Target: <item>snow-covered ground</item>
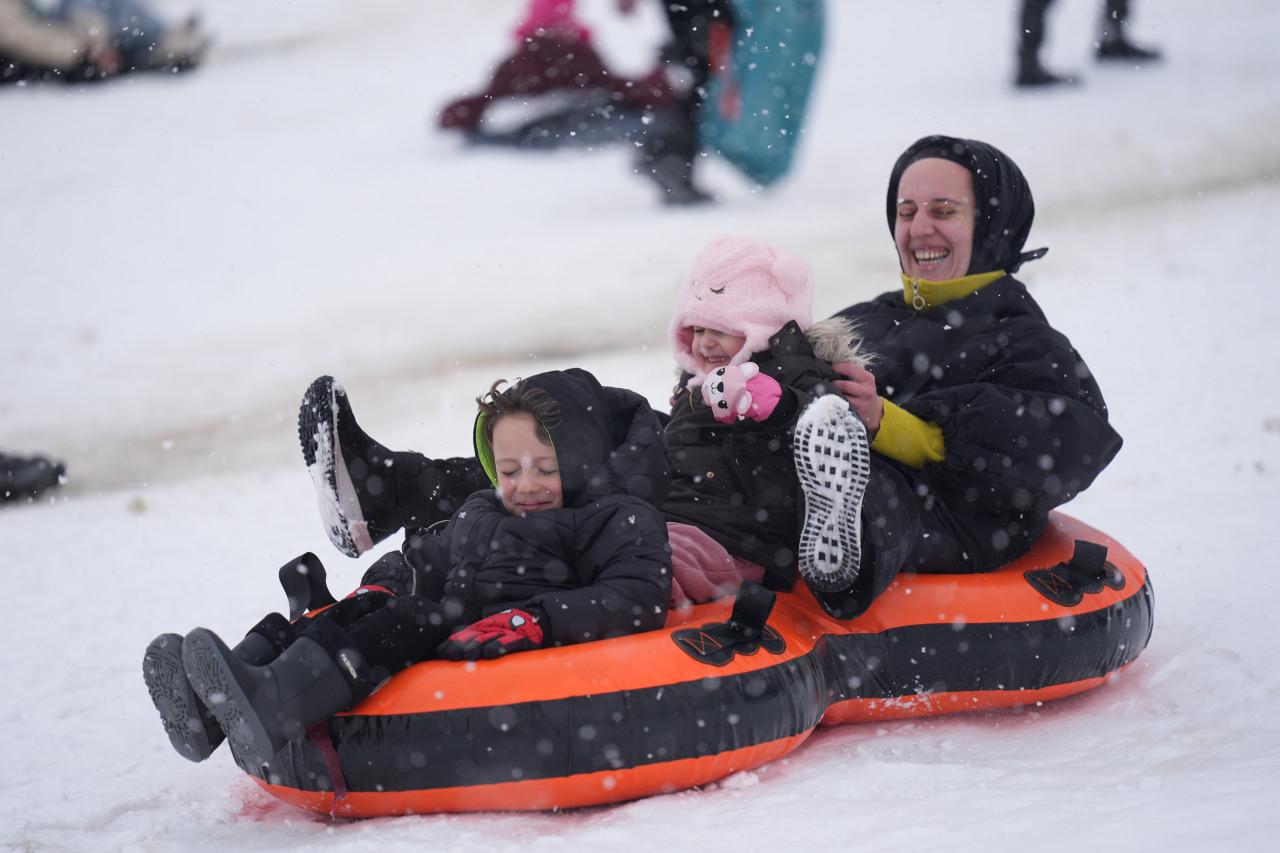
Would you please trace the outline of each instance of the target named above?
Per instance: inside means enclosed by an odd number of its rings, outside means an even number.
[[[486,63],[503,52],[520,4],[221,0],[203,11],[220,44],[207,67],[180,79],[140,78],[87,88],[0,89],[0,448],[49,451],[68,460],[72,480],[52,500],[0,509],[0,567],[13,605],[0,621],[6,687],[0,700],[0,848],[17,850],[432,849],[711,849],[746,843],[757,849],[1084,849],[1264,849],[1280,828],[1280,679],[1273,513],[1280,509],[1280,356],[1271,313],[1280,305],[1269,271],[1280,192],[1280,6],[1267,1],[1138,3],[1135,37],[1162,45],[1170,60],[1149,70],[1098,68],[1088,58],[1098,3],[1055,4],[1048,60],[1086,74],[1081,89],[1028,95],[1009,90],[1014,2],[829,3],[831,32],[804,148],[793,178],[770,192],[753,192],[720,162],[705,165],[721,205],[689,211],[662,210],[621,149],[534,155],[469,150],[430,130],[430,114],[445,98],[483,81]],[[308,548],[326,556],[335,589],[354,584],[364,563],[338,557],[322,534],[293,431],[298,396],[317,373],[342,377],[365,427],[393,446],[466,453],[472,398],[493,380],[576,363],[662,402],[671,381],[664,326],[677,280],[708,236],[744,232],[793,248],[813,263],[823,313],[895,286],[896,263],[883,218],[884,182],[895,154],[916,137],[936,131],[990,140],[1020,161],[1041,211],[1029,245],[1054,249],[1022,276],[1099,376],[1126,448],[1071,512],[1115,535],[1150,566],[1157,594],[1157,631],[1140,661],[1110,687],[1035,710],[824,730],[788,759],[703,790],[566,814],[443,816],[331,823],[270,800],[222,754],[197,767],[170,750],[139,677],[142,648],[156,633],[205,625],[230,635],[282,603],[274,568]],[[623,70],[640,71],[663,28],[655,5],[624,22],[599,0],[583,3],[605,51]]]

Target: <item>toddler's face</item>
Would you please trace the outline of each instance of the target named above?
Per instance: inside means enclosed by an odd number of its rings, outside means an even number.
[[[563,494],[557,458],[553,448],[541,440],[539,427],[533,416],[526,413],[503,415],[493,424],[492,445],[497,473],[499,493],[504,507],[515,516],[563,507]]]
[[[745,337],[713,329],[693,326],[692,352],[701,371],[705,373],[728,364],[733,357],[741,351],[745,343]]]

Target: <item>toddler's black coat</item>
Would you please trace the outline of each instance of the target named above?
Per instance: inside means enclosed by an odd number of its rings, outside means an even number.
[[[564,507],[515,517],[503,507],[496,490],[486,489],[469,497],[440,531],[418,530],[408,534],[402,552],[416,576],[415,593],[461,602],[470,620],[511,608],[532,608],[545,614],[546,645],[569,644],[659,628],[664,624],[671,588],[671,561],[664,519],[654,505],[665,493],[670,479],[659,419],[642,396],[622,389],[601,387],[591,374],[577,369],[544,373],[524,381],[546,390],[565,412],[557,424],[547,424],[557,456],[564,493]]]
[[[696,388],[691,392],[680,385],[665,432],[672,470],[672,488],[661,509],[669,519],[699,527],[731,552],[765,568],[765,585],[775,589],[789,589],[796,580],[795,549],[799,539],[800,512],[799,491],[790,436],[799,413],[811,399],[832,391],[829,384],[836,376],[829,363],[816,357],[808,339],[793,322],[769,338],[769,349],[752,355],[749,360],[782,385],[783,396],[767,421],[742,420],[730,425],[717,422]]]

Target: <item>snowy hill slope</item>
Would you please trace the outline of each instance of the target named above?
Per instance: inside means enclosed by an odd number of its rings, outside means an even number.
[[[1232,3],[1229,13],[1186,0],[1141,4],[1135,35],[1163,45],[1171,60],[1154,70],[1096,69],[1086,59],[1094,4],[1057,4],[1050,61],[1087,72],[1080,90],[1028,96],[1007,89],[1014,13],[1007,3],[830,4],[832,31],[804,151],[792,180],[755,194],[720,163],[706,164],[721,205],[693,212],[661,210],[619,149],[534,156],[467,150],[427,130],[428,113],[448,96],[481,82],[484,64],[501,53],[519,4],[324,3],[219,3],[205,12],[221,54],[186,79],[139,79],[86,89],[0,89],[0,295],[0,447],[49,450],[67,457],[74,479],[55,500],[0,510],[0,561],[15,605],[0,623],[9,686],[0,702],[0,725],[13,741],[0,768],[0,849],[516,849],[522,846],[705,849],[743,842],[782,849],[904,849],[943,843],[956,850],[1108,846],[1144,849],[1264,848],[1280,827],[1273,790],[1280,771],[1278,633],[1267,609],[1277,592],[1271,514],[1280,509],[1280,348],[1270,327],[1279,299],[1266,272],[1280,197],[1280,61],[1273,48],[1280,10],[1265,1]],[[471,398],[494,378],[576,363],[662,402],[671,378],[664,328],[675,283],[707,236],[733,230],[772,239],[811,259],[822,312],[890,288],[897,269],[883,219],[883,184],[894,155],[913,138],[935,130],[987,139],[1007,150],[1027,171],[1041,209],[1030,244],[1053,247],[1023,278],[1097,373],[1126,446],[1110,470],[1067,510],[1115,535],[1151,567],[1158,602],[1152,647],[1116,684],[1082,697],[1022,712],[821,731],[789,759],[705,790],[564,815],[481,815],[330,824],[270,801],[223,756],[191,766],[169,750],[139,678],[142,648],[157,632],[203,625],[231,634],[282,604],[273,569],[307,548],[325,556],[336,589],[355,584],[363,564],[336,556],[322,535],[292,429],[297,397],[318,372],[343,377],[364,425],[393,446],[465,453]],[[602,2],[586,4],[605,48],[636,70],[662,28],[653,8],[624,23]]]
[[[1083,4],[1064,4],[1054,17],[1051,61],[1088,71],[1086,87],[1044,96],[1013,94],[1006,86],[1014,21],[1004,3],[967,4],[964,12],[925,2],[876,11],[831,3],[831,32],[805,148],[793,178],[772,192],[755,194],[721,163],[709,162],[709,181],[726,201],[713,209],[672,213],[657,206],[651,188],[631,174],[625,149],[515,157],[500,151],[472,151],[429,131],[429,117],[445,99],[483,81],[485,64],[504,52],[518,3],[454,4],[330,2],[304,6],[223,2],[205,11],[221,43],[209,67],[182,79],[137,78],[90,89],[34,88],[0,93],[5,126],[17,129],[0,152],[0,192],[17,202],[0,211],[6,298],[29,334],[0,337],[0,362],[15,373],[0,408],[12,446],[42,445],[79,459],[80,483],[120,484],[124,458],[180,434],[179,454],[142,458],[148,469],[166,469],[177,455],[245,453],[226,427],[252,425],[257,440],[276,430],[280,407],[320,369],[391,383],[462,361],[554,350],[663,344],[668,295],[702,241],[723,230],[763,234],[809,257],[819,277],[819,309],[833,309],[883,289],[895,266],[879,207],[888,166],[907,141],[934,129],[997,140],[1032,174],[1043,214],[1035,236],[1056,248],[1043,267],[1073,261],[1081,254],[1057,240],[1059,223],[1092,219],[1105,209],[1254,183],[1272,172],[1280,113],[1269,39],[1279,13],[1270,3],[1238,4],[1234,15],[1204,13],[1193,3],[1166,3],[1140,17],[1136,32],[1164,45],[1175,60],[1162,69],[1140,72],[1083,65],[1093,29]],[[611,14],[608,0],[584,3],[607,49],[633,71],[661,34],[656,6],[631,23]],[[592,320],[564,327],[564,293]],[[493,320],[439,322],[478,314]]]

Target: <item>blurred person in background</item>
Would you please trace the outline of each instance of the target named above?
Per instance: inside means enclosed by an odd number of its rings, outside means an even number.
[[[575,0],[531,0],[512,34],[516,45],[512,52],[494,64],[484,90],[449,101],[439,114],[438,123],[441,129],[462,131],[475,141],[491,141],[531,147],[552,147],[548,136],[556,131],[541,121],[531,121],[514,131],[504,133],[481,127],[491,106],[507,97],[525,102],[553,92],[563,96],[554,103],[562,112],[561,119],[595,113],[597,119],[609,119],[611,114],[630,109],[648,109],[667,104],[672,96],[657,67],[638,80],[631,80],[611,70],[592,45],[592,31],[575,17]],[[634,10],[636,0],[617,0],[618,11],[630,15]]]
[[[1071,74],[1062,75],[1049,72],[1040,62],[1040,50],[1046,34],[1046,13],[1053,0],[1023,0],[1021,8],[1017,71],[1014,85],[1027,88],[1079,83],[1078,78]],[[1137,65],[1158,61],[1162,56],[1157,49],[1136,45],[1127,38],[1125,29],[1130,17],[1129,0],[1106,0],[1095,54],[1099,61],[1121,61]]]
[[[62,482],[65,471],[64,465],[41,456],[23,457],[0,452],[0,503],[35,497]]]
[[[663,204],[678,206],[706,203],[713,198],[695,182],[695,166],[703,151],[716,152],[758,186],[767,186],[788,174],[799,139],[821,49],[825,23],[823,0],[797,0],[781,6],[737,0],[690,0],[661,3],[670,35],[649,72],[633,80],[612,72],[592,45],[591,31],[574,17],[574,0],[531,0],[515,33],[516,49],[494,66],[484,89],[447,103],[437,119],[442,129],[462,132],[470,142],[542,149],[624,142],[636,146],[634,171],[656,184]],[[518,104],[528,115],[514,127],[498,127],[490,120],[489,109],[496,103]],[[621,14],[633,13],[637,0],[615,0]]]
[[[195,66],[205,54],[209,40],[193,16],[173,26],[165,22],[137,0],[66,0],[38,4],[33,0],[0,0],[0,82],[55,80],[78,82],[100,80],[131,71],[177,71]]]
[[[672,27],[672,38],[648,73],[634,80],[613,72],[593,46],[591,30],[575,17],[575,0],[531,0],[513,33],[516,48],[494,66],[484,90],[451,101],[440,112],[439,127],[464,132],[470,141],[538,149],[616,141],[634,141],[640,150],[636,170],[652,178],[664,192],[664,201],[675,204],[697,203],[710,197],[692,184],[692,164],[698,149],[696,126],[697,108],[708,77],[708,29],[712,12],[728,0],[692,0],[683,4],[662,3]],[[486,122],[489,108],[505,99],[542,112],[505,131]],[[633,14],[637,0],[615,0],[620,14]]]

